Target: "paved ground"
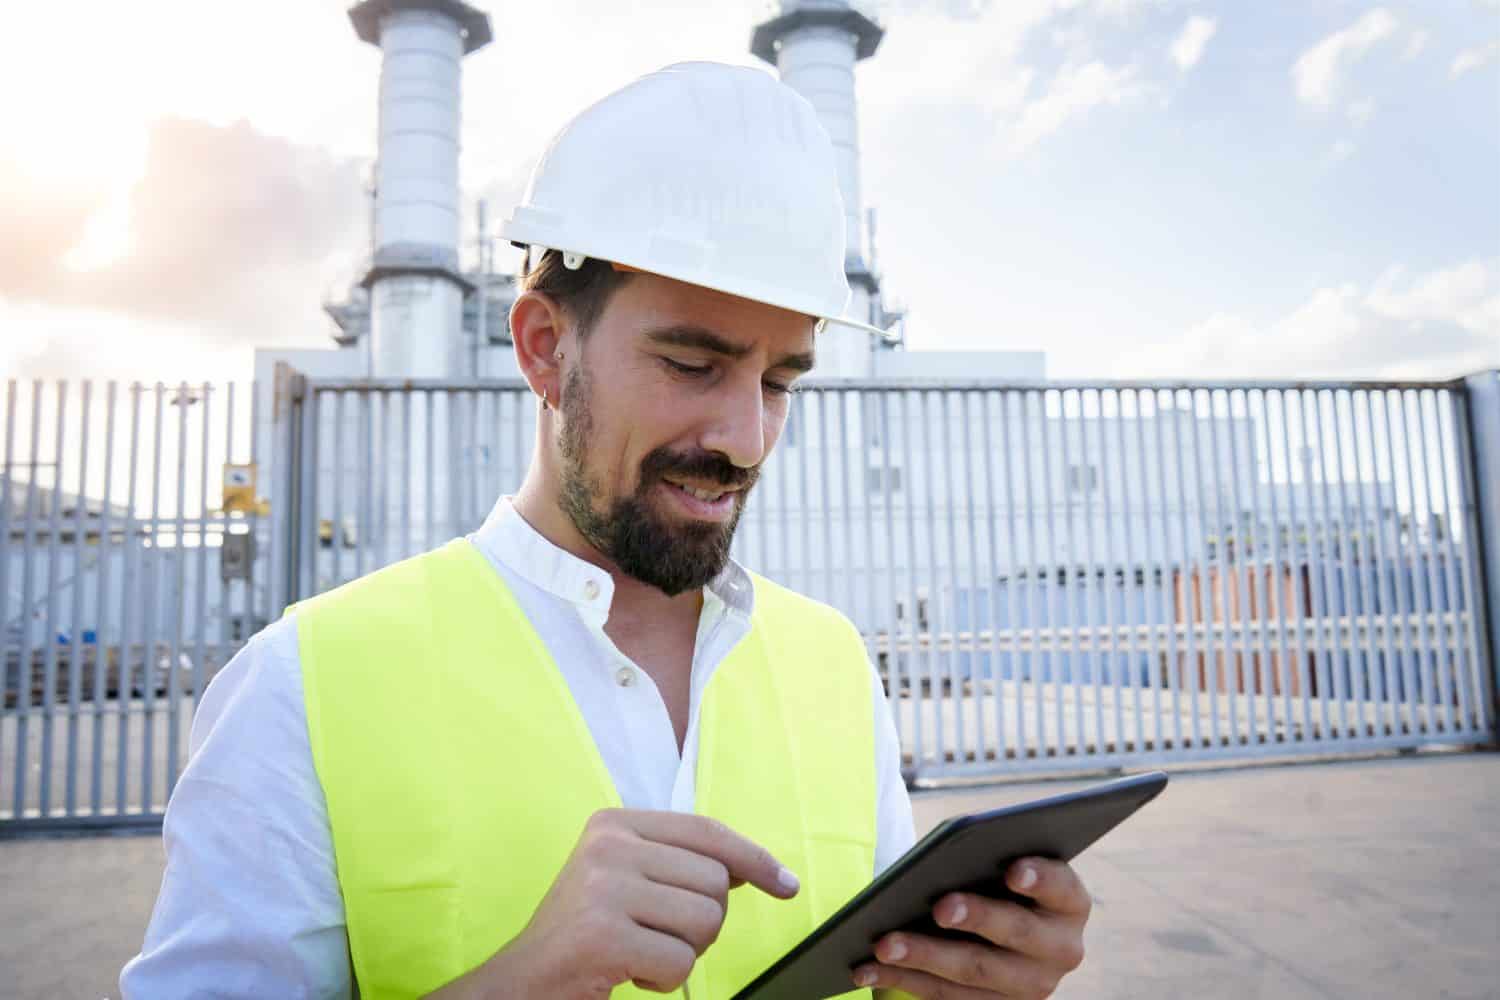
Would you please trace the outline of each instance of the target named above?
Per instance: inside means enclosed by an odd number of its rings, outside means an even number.
[[[1084,855],[1077,864],[1098,900],[1087,938],[1089,958],[1057,994],[1062,1000],[1378,998],[1500,998],[1500,754],[1443,754],[1396,759],[1177,774],[1163,796]],[[0,996],[22,998],[113,997],[117,969],[138,945],[154,898],[163,861],[158,837],[0,842]],[[1084,783],[1046,782],[920,793],[916,801],[919,831],[952,813],[1022,801]]]

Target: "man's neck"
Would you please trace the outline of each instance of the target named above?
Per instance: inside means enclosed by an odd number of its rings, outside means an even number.
[[[613,583],[613,596],[610,609],[610,627],[633,631],[655,624],[690,622],[695,625],[702,609],[703,597],[701,587],[672,596],[621,571],[619,567],[582,536],[573,522],[529,475],[512,502],[517,513],[536,531],[553,544],[608,573]]]

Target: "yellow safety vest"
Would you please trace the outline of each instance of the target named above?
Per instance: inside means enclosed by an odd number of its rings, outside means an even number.
[[[590,814],[622,803],[577,706],[547,650],[502,580],[473,545],[461,539],[301,603],[296,614],[311,751],[327,805],[355,975],[366,1000],[423,995],[476,968],[523,929],[564,865]],[[873,869],[876,799],[868,660],[856,629],[838,612],[757,577],[751,629],[714,673],[702,698],[695,807],[766,847],[803,880],[794,900],[778,901],[749,886],[733,890],[721,936],[698,962],[688,983],[692,1000],[726,1000],[869,882]],[[613,991],[616,998],[648,995],[628,984]]]

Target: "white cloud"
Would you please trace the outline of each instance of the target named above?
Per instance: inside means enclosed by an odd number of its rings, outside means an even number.
[[[1375,100],[1371,98],[1365,98],[1351,103],[1347,110],[1350,120],[1357,126],[1361,126],[1367,123],[1375,114],[1377,107]]]
[[[1189,18],[1170,48],[1171,58],[1180,70],[1185,71],[1190,69],[1200,61],[1208,42],[1215,34],[1217,25],[1214,19],[1195,15]]]
[[[1052,80],[1046,93],[1022,107],[1011,134],[1011,147],[1014,152],[1023,152],[1073,119],[1100,105],[1118,105],[1143,96],[1148,90],[1139,80],[1135,66],[1110,67],[1095,59],[1085,64],[1064,66]]]
[[[1495,60],[1500,57],[1500,38],[1485,45],[1471,48],[1460,52],[1453,62],[1450,69],[1450,78],[1456,78],[1471,70],[1479,68]]]
[[[1316,107],[1327,108],[1332,104],[1341,82],[1340,75],[1371,47],[1390,37],[1398,27],[1397,18],[1384,8],[1374,8],[1362,16],[1350,26],[1325,38],[1301,54],[1292,69],[1297,95],[1302,102]]]
[[[1453,377],[1500,366],[1500,258],[1472,259],[1409,278],[1401,268],[1392,268],[1365,289],[1352,282],[1318,289],[1302,305],[1270,323],[1258,323],[1231,313],[1214,313],[1173,340],[1152,345],[1131,358],[1130,367],[1153,377],[1410,378]]]
[[[249,345],[228,346],[204,337],[198,329],[184,324],[144,320],[118,311],[37,303],[19,303],[0,298],[0,326],[11,334],[0,339],[0,378],[83,379],[87,378],[166,383],[216,381],[243,378],[250,369],[252,349]]]

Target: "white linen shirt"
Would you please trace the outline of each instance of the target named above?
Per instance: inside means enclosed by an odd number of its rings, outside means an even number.
[[[168,861],[141,953],[122,969],[119,986],[126,999],[188,996],[308,998],[348,997],[354,992],[343,909],[326,806],[310,753],[294,615],[284,617],[254,636],[207,687],[191,728],[190,759],[169,801],[162,832]],[[745,570],[733,562],[705,589],[690,675],[689,723],[681,754],[664,702],[650,676],[619,651],[605,632],[614,586],[608,573],[556,546],[533,529],[504,496],[478,531],[468,536],[503,578],[547,648],[577,703],[625,807],[692,812],[701,696],[712,673],[749,630],[754,586]],[[914,839],[910,801],[901,776],[899,743],[879,678],[872,668],[877,814],[875,873],[908,850]]]

